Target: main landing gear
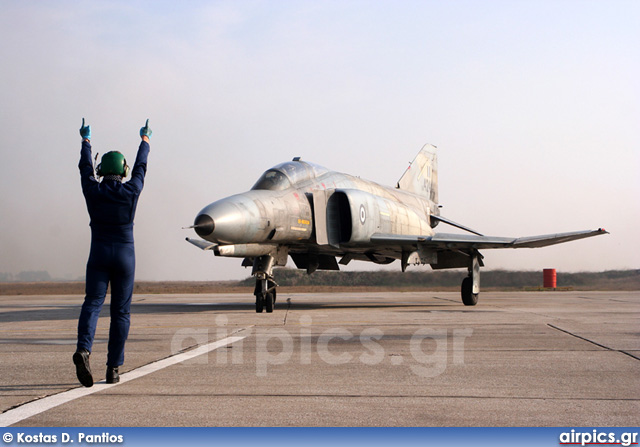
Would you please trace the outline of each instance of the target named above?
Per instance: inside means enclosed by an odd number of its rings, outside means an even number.
[[[256,277],[256,285],[254,290],[254,294],[256,298],[256,313],[262,313],[264,309],[268,313],[273,312],[277,296],[276,289],[277,285],[274,280],[272,273],[273,267],[275,263],[275,258],[269,255],[266,255],[255,258],[253,268],[252,275]]]
[[[468,270],[468,276],[462,281],[461,290],[461,296],[463,304],[467,306],[473,306],[477,304],[480,290],[480,260],[481,256],[478,252],[472,253],[470,264]]]

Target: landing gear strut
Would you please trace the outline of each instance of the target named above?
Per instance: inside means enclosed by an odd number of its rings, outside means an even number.
[[[268,313],[274,312],[273,311],[276,300],[276,284],[272,275],[272,270],[275,263],[275,258],[269,255],[266,255],[255,258],[254,262],[252,275],[256,277],[256,285],[254,290],[254,294],[256,298],[256,312],[261,313],[264,309]]]
[[[481,256],[478,252],[474,252],[471,256],[470,264],[468,270],[468,276],[462,281],[461,290],[461,297],[464,305],[469,306],[473,306],[477,304],[480,290],[480,260]]]

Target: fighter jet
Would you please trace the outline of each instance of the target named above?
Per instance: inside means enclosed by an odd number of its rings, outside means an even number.
[[[399,259],[403,273],[409,265],[428,264],[434,269],[466,268],[468,272],[461,285],[462,302],[469,307],[477,304],[480,288],[480,267],[485,265],[479,250],[505,248],[533,248],[547,246],[608,233],[603,229],[516,238],[487,236],[441,216],[438,198],[438,176],[436,146],[425,145],[393,188],[331,170],[297,158],[267,170],[249,191],[218,200],[203,208],[197,215],[191,228],[203,239],[186,239],[203,250],[211,250],[216,256],[244,258],[241,265],[252,268],[252,275],[256,278],[255,295],[257,312],[273,312],[277,294],[273,271],[274,266],[285,266],[290,255],[297,268],[304,269],[310,274],[317,270],[339,270],[339,265],[346,265],[355,260],[387,265]],[[441,223],[459,228],[470,234],[439,233],[433,230]]]

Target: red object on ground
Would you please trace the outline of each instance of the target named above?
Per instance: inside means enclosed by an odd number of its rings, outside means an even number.
[[[557,278],[556,269],[543,269],[543,287],[546,288],[556,288],[557,286]]]

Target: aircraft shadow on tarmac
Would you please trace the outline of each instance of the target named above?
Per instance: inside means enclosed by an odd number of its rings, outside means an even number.
[[[366,301],[360,302],[355,300],[344,302],[286,302],[278,302],[275,306],[275,311],[298,310],[331,309],[376,309],[393,308],[395,312],[401,309],[407,312],[414,312],[418,311],[427,312],[450,306],[450,304],[440,303],[406,303],[376,302]],[[210,303],[132,303],[131,310],[133,314],[178,314],[211,312],[248,311],[255,312],[255,304],[249,299],[245,302]],[[49,306],[36,309],[32,308],[0,312],[0,323],[75,320],[79,317],[81,303],[76,306]],[[101,313],[102,317],[109,315],[109,304],[105,304]]]
[[[401,308],[409,312],[415,311],[426,306],[430,309],[435,308],[450,307],[450,304],[440,303],[403,303],[360,301],[356,300],[339,302],[334,301],[324,302],[320,301],[312,302],[287,302],[283,300],[276,303],[274,307],[274,312],[283,312],[287,310],[341,309],[388,309],[392,308],[395,310]],[[187,313],[221,311],[250,311],[255,314],[255,305],[250,298],[246,301],[238,302],[214,303],[206,303],[184,304],[179,303],[171,304],[156,304],[152,303],[136,304],[132,304],[132,313],[144,314],[163,313]]]
[[[14,310],[6,312],[0,312],[0,323],[5,323],[47,321],[57,321],[77,319],[80,312],[80,306],[77,307],[62,306],[58,307],[51,307],[23,310]]]

